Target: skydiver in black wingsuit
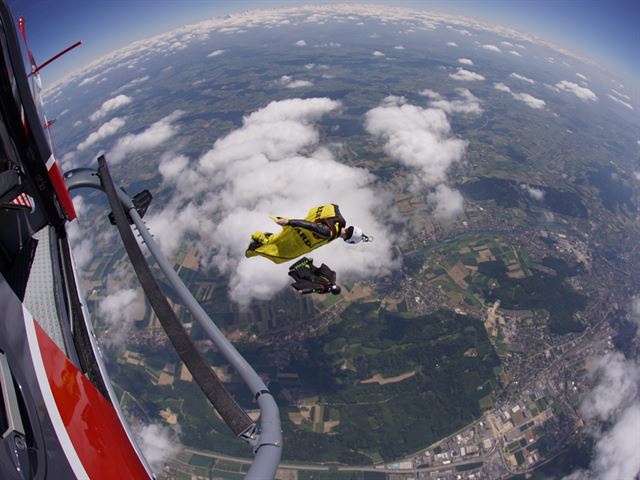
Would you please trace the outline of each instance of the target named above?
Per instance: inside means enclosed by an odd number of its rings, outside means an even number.
[[[295,281],[291,286],[302,294],[316,293],[323,294],[331,293],[337,296],[341,291],[340,287],[336,285],[336,273],[323,263],[320,267],[313,266],[313,260],[306,257],[303,257],[291,266],[288,273]]]

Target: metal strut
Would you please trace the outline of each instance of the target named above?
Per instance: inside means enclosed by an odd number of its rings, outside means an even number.
[[[260,377],[222,333],[193,296],[161,251],[140,216],[138,210],[132,201],[122,189],[116,189],[110,180],[110,185],[113,189],[111,196],[116,196],[120,203],[122,226],[129,234],[151,276],[150,270],[128,224],[133,223],[146,246],[178,296],[221,353],[242,378],[252,392],[261,411],[259,432],[247,430],[239,436],[249,442],[255,456],[251,466],[245,477],[246,480],[267,480],[275,477],[282,452],[282,434],[278,407],[273,397]],[[70,191],[82,187],[94,188],[105,191],[104,172],[111,178],[103,155],[99,159],[99,173],[89,168],[78,168],[65,173],[65,182]],[[110,199],[111,206],[115,214],[114,202]],[[126,216],[122,210],[122,205],[126,211]],[[165,302],[164,296],[159,292]]]
[[[231,396],[197,349],[159,287],[143,254],[128,224],[126,214],[119,200],[104,157],[100,157],[99,162],[98,175],[111,207],[114,219],[125,248],[140,282],[150,303],[169,339],[196,382],[211,403],[217,410],[236,436],[240,436],[249,432],[253,433],[256,427],[246,413]]]

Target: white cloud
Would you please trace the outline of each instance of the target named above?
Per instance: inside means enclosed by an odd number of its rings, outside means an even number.
[[[337,42],[324,42],[326,43],[316,44],[313,46],[316,48],[321,48],[328,47],[335,48],[339,48],[343,45],[341,43]]]
[[[367,112],[365,116],[365,127],[368,132],[384,142],[383,149],[391,158],[416,171],[416,177],[420,183],[413,185],[417,190],[422,186],[437,188],[431,197],[434,201],[446,203],[437,203],[436,210],[440,215],[458,212],[459,203],[455,192],[437,186],[446,183],[448,171],[452,165],[461,161],[467,145],[465,141],[451,136],[451,128],[444,111],[440,109],[419,107],[407,103],[403,97],[390,96],[384,99],[381,105]]]
[[[456,61],[458,61],[458,63],[466,65],[474,65],[472,60],[465,58],[460,58]]]
[[[123,94],[121,94],[104,102],[98,110],[91,114],[89,118],[91,121],[95,121],[105,116],[109,113],[122,107],[132,102],[132,98]]]
[[[449,46],[453,47],[457,47],[458,45],[454,42],[447,42],[446,44]]]
[[[140,77],[134,79],[123,85],[114,91],[114,94],[120,92],[138,85],[148,80],[150,78],[149,74],[144,76]]]
[[[375,50],[377,51],[375,51],[371,54],[376,57],[385,57],[385,54],[382,52]]]
[[[303,47],[307,45],[306,41],[304,40],[298,40],[298,41],[294,43],[294,45]]]
[[[534,109],[540,109],[544,108],[546,104],[544,100],[535,97],[529,94],[525,93],[512,93],[513,98],[524,103],[530,107]]]
[[[509,53],[515,56],[521,57],[522,55],[518,52],[514,50],[510,50]]]
[[[172,459],[176,458],[178,454],[182,449],[178,434],[173,430],[156,423],[134,427],[134,431],[140,447],[144,456],[154,473],[160,473],[167,462]]]
[[[176,194],[161,212],[146,219],[165,253],[172,255],[185,239],[194,240],[202,252],[203,268],[215,268],[228,277],[230,297],[241,305],[246,305],[254,299],[267,299],[289,286],[286,268],[261,257],[246,259],[244,254],[252,232],[258,230],[277,232],[280,228],[268,216],[275,215],[302,218],[312,206],[336,202],[349,224],[355,224],[376,238],[373,243],[352,246],[338,240],[312,253],[317,264],[325,262],[337,271],[339,280],[370,278],[385,274],[395,265],[392,246],[395,235],[379,217],[379,209],[387,208],[391,201],[374,176],[364,169],[350,167],[335,160],[330,150],[321,145],[317,121],[340,108],[341,103],[325,98],[276,100],[244,118],[242,126],[216,141],[211,149],[196,162],[190,162],[185,158],[166,158],[159,167],[165,182],[173,185]]]
[[[640,171],[634,171],[633,174],[636,179],[636,180],[640,180]]]
[[[79,271],[82,273],[92,260],[95,252],[93,239],[82,231],[81,224],[87,214],[88,206],[83,196],[74,194],[72,198],[74,208],[77,214],[77,220],[69,224],[67,230],[72,248],[72,252],[75,264]]]
[[[167,116],[156,122],[139,134],[128,134],[118,140],[107,156],[112,164],[116,164],[130,154],[151,149],[160,145],[176,135],[178,128],[172,123],[182,115],[182,111],[176,110]]]
[[[397,45],[393,47],[394,49],[399,50],[404,50],[405,48],[405,47],[401,45]]]
[[[480,100],[471,93],[468,89],[460,88],[455,90],[459,98],[452,100],[448,100],[444,98],[438,93],[428,89],[422,90],[419,94],[431,98],[429,105],[431,107],[440,109],[450,114],[455,113],[459,113],[465,115],[480,115],[483,111],[480,105],[481,104]]]
[[[429,200],[435,203],[436,207],[433,214],[435,218],[442,220],[449,220],[454,218],[461,214],[464,210],[464,200],[459,191],[453,190],[445,184],[439,184],[432,193],[428,195]]]
[[[543,201],[545,192],[542,190],[531,186],[526,184],[521,184],[520,187],[523,190],[533,199],[539,201]]]
[[[582,87],[572,82],[565,80],[557,83],[554,86],[558,89],[570,93],[572,93],[580,99],[586,101],[597,101],[598,99],[597,95],[592,91],[586,87]]]
[[[467,70],[463,68],[458,68],[456,73],[450,74],[449,73],[449,77],[455,80],[462,81],[480,81],[485,80],[485,77],[477,73]]]
[[[622,105],[631,110],[634,110],[634,107],[630,104],[613,95],[609,94],[607,94],[608,97],[615,102]]]
[[[291,76],[284,75],[279,79],[278,83],[286,88],[291,88],[289,89],[308,87],[313,86],[313,82],[306,80],[293,80]]]
[[[134,79],[129,82],[132,85],[137,85],[146,81],[151,77],[148,75],[144,75],[146,76],[139,77]]]
[[[532,79],[514,72],[510,74],[510,77],[523,81],[530,84],[535,84],[536,82]]]
[[[188,158],[184,155],[180,155],[174,156],[170,154],[165,154],[161,160],[158,169],[165,181],[173,181],[183,173],[186,171],[189,164]]]
[[[102,337],[107,345],[115,347],[121,347],[125,344],[129,330],[131,329],[135,320],[140,317],[144,311],[144,305],[141,299],[142,293],[132,288],[124,288],[109,294],[98,303],[98,311],[103,319],[108,325],[108,332]]]
[[[631,101],[631,98],[627,95],[620,92],[615,89],[612,88],[611,91],[613,94],[627,101]]]
[[[546,104],[544,101],[526,93],[517,93],[512,91],[508,86],[501,82],[497,82],[499,83],[494,83],[494,89],[505,92],[510,94],[513,98],[526,104],[530,107],[536,109],[540,109],[544,108]]]
[[[186,49],[188,45],[187,43],[179,42],[181,41],[177,41],[172,43],[167,47],[167,51],[178,51]]]
[[[425,96],[433,100],[440,100],[443,98],[439,93],[434,91],[434,90],[429,89],[425,89],[418,93],[421,94],[419,95]]]
[[[590,379],[595,380],[595,386],[583,400],[580,410],[582,416],[588,423],[592,435],[597,440],[589,471],[578,470],[563,480],[576,480],[597,478],[599,480],[634,480],[640,470],[640,456],[637,451],[637,440],[640,429],[640,365],[637,360],[627,359],[620,352],[606,354],[595,361],[589,368]]]
[[[227,15],[223,18],[219,17],[210,18],[196,24],[192,24],[152,37],[133,42],[123,48],[98,59],[81,70],[72,72],[59,83],[50,85],[47,91],[55,92],[61,85],[77,81],[104,71],[106,67],[120,64],[124,67],[133,68],[135,64],[148,60],[155,55],[164,55],[168,47],[178,41],[185,45],[207,39],[211,33],[237,33],[258,28],[272,28],[287,24],[302,27],[307,23],[324,24],[331,22],[346,22],[349,16],[359,17],[361,21],[375,20],[388,24],[393,23],[406,25],[402,28],[404,33],[420,30],[432,30],[443,25],[450,26],[462,34],[478,31],[499,35],[520,49],[527,42],[550,48],[572,58],[589,61],[534,36],[509,28],[485,24],[472,19],[394,6],[349,4],[335,5],[322,4],[300,7],[258,10]]]
[[[100,78],[100,74],[96,74],[98,75],[95,75],[88,77],[85,78],[78,83],[78,86],[84,86],[94,82],[99,76]]]
[[[503,51],[500,48],[492,44],[485,44],[481,46],[484,49],[500,53]]]
[[[576,73],[576,76],[585,81],[588,81],[589,80],[588,77],[580,73]]]
[[[115,117],[104,124],[99,128],[93,132],[82,142],[76,147],[79,152],[91,146],[95,143],[115,134],[118,130],[124,126],[126,122],[123,118]]]
[[[223,54],[226,51],[222,49],[218,49],[211,52],[206,56],[209,58],[216,57]]]
[[[502,41],[501,44],[508,47],[513,48],[515,47],[515,45],[507,41]]]

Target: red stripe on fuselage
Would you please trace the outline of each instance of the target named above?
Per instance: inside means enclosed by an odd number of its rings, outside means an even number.
[[[58,198],[70,221],[77,217],[72,200],[56,161],[54,158],[50,167],[48,166],[49,177],[50,177]]]
[[[80,460],[91,480],[104,479],[146,479],[150,478],[130,442],[113,407],[91,383],[69,360],[38,324],[34,322],[39,346],[49,383],[62,420]]]

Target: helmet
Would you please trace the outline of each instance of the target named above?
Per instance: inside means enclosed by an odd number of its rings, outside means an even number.
[[[341,290],[341,288],[337,285],[333,284],[329,286],[329,292],[330,292],[334,295],[336,295],[340,294]]]
[[[348,243],[355,244],[362,242],[369,242],[373,241],[373,237],[366,235],[359,227],[355,226],[351,226],[346,229],[346,235],[344,241]]]
[[[356,244],[361,242],[363,238],[363,231],[359,227],[355,226],[349,226],[346,231],[346,236],[344,240],[346,243]]]

